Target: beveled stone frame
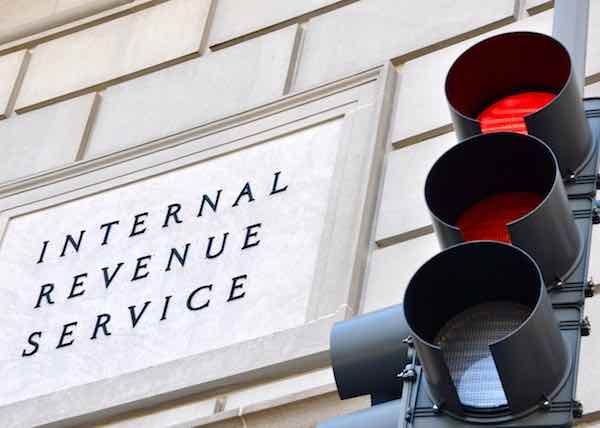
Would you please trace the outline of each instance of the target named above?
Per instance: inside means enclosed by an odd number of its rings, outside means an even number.
[[[5,427],[35,426],[56,427],[80,425],[121,413],[224,387],[270,377],[285,376],[329,365],[329,334],[334,322],[350,317],[358,308],[373,227],[373,221],[387,139],[388,120],[394,91],[395,69],[388,63],[341,80],[283,97],[271,103],[172,135],[100,157],[71,164],[0,185],[0,243],[9,222],[13,218],[174,170],[216,156],[257,144],[335,119],[343,119],[341,138],[333,174],[329,202],[304,324],[291,329],[118,376],[58,391],[0,407],[0,419]]]

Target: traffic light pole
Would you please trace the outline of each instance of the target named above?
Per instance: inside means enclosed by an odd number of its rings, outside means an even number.
[[[567,49],[570,54],[575,75],[578,86],[582,95],[585,82],[585,70],[589,15],[589,0],[555,0],[553,28],[553,37],[560,41]]]

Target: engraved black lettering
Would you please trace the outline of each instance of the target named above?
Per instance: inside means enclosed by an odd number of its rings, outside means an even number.
[[[134,221],[131,232],[129,236],[130,237],[136,236],[142,234],[146,231],[146,227],[144,225],[145,223],[145,219],[148,215],[148,212],[143,212],[145,213],[141,213],[134,216]],[[139,227],[144,226],[143,228]]]
[[[51,297],[51,294],[54,289],[54,284],[52,283],[48,283],[43,285],[42,284],[39,296],[36,304],[34,308],[39,308],[41,305],[42,298],[45,297],[48,304],[54,304],[54,302]]]
[[[139,314],[137,316],[135,312],[136,307],[135,305],[129,306],[130,315],[131,317],[132,326],[134,329],[149,305],[150,305],[151,301],[146,301]]]
[[[101,230],[105,228],[105,233],[101,245],[106,245],[108,242],[109,235],[113,226],[119,224],[118,220],[103,224],[100,227]]]
[[[119,262],[112,274],[109,273],[109,267],[103,267],[102,269],[105,286],[106,290],[110,285],[121,268],[124,264],[123,262]]]
[[[79,237],[76,242],[76,240],[70,234],[66,236],[64,244],[61,252],[60,257],[64,257],[69,246],[70,245],[75,251],[76,254],[79,250],[80,244],[81,246],[82,239],[85,233],[85,230],[81,230],[83,231],[80,231]]]
[[[176,248],[171,248],[171,250],[168,261],[167,266],[164,271],[169,271],[171,270],[171,266],[173,259],[174,255],[181,266],[182,267],[184,267],[190,245],[190,243],[186,243],[184,251],[182,256]]]
[[[64,339],[73,335],[73,331],[70,329],[78,324],[77,322],[72,322],[63,325],[63,329],[60,338],[58,345],[57,344],[56,349],[69,346],[73,344],[75,339],[71,339],[70,341],[66,342],[65,343]]]
[[[282,171],[278,171],[274,173],[274,178],[272,186],[272,191],[271,189],[270,195],[283,192],[287,190],[288,189],[288,185],[286,185],[282,187],[278,187],[279,177]]]
[[[78,292],[74,291],[78,288],[83,287],[83,283],[82,279],[87,277],[89,275],[86,273],[85,273],[74,276],[73,281],[69,295],[66,299],[69,299],[83,295],[85,293],[85,289],[82,290]]]
[[[41,253],[36,264],[44,263],[43,262],[43,261],[47,247],[50,241],[47,240],[43,242],[43,246],[41,252]]]
[[[216,212],[218,205],[222,189],[219,189],[216,196],[214,201],[209,198],[208,195],[204,194],[202,198],[202,200],[199,211],[197,217],[202,217],[205,204],[206,202],[214,212]]]
[[[149,273],[148,271],[144,272],[145,273],[140,274],[140,270],[141,271],[148,268],[148,264],[146,261],[151,259],[152,255],[146,255],[148,256],[138,257],[137,261],[133,277],[132,276],[131,282],[148,277]]]
[[[170,299],[173,297],[170,295],[168,296],[166,296],[165,299],[163,306],[162,317],[161,315],[160,321],[162,321],[166,319],[167,317],[167,313],[169,305]]]
[[[105,313],[97,316],[97,318],[93,334],[90,340],[93,340],[97,339],[98,332],[100,328],[103,330],[105,336],[109,336],[112,334],[108,331],[107,324],[110,322],[111,318],[110,314]]]
[[[245,291],[240,293],[235,290],[239,290],[244,287],[244,283],[240,281],[247,279],[247,275],[245,274],[232,278],[232,285],[230,291],[229,297],[227,301],[229,302],[235,300],[241,299],[246,295]]]
[[[248,183],[247,181],[246,183],[232,206],[233,207],[238,206],[240,201],[243,196],[245,196],[248,198],[248,202],[253,202],[254,198],[252,192],[249,181]]]
[[[246,227],[246,233],[245,237],[244,244],[241,249],[243,250],[252,247],[256,246],[260,243],[260,239],[255,239],[252,243],[251,240],[252,238],[256,238],[258,236],[258,232],[255,232],[254,229],[258,229],[261,228],[262,223],[257,223]]]
[[[173,204],[170,204],[168,207],[166,216],[162,226],[164,228],[168,227],[171,218],[174,218],[174,220],[177,224],[182,223],[182,221],[178,216],[178,214],[181,209],[181,205],[177,203]]]
[[[189,296],[186,304],[188,309],[192,311],[195,311],[203,309],[209,306],[210,302],[210,299],[207,299],[202,305],[198,306],[194,306],[192,305],[192,301],[197,293],[203,290],[213,291],[212,290],[213,284],[208,284],[210,285],[200,287],[194,290]]]
[[[42,335],[42,331],[38,331],[31,333],[28,339],[28,344],[32,346],[32,349],[28,351],[25,349],[22,350],[22,357],[26,357],[34,355],[38,350],[39,348],[39,342],[38,342],[33,339],[37,336],[38,339],[41,339]]]

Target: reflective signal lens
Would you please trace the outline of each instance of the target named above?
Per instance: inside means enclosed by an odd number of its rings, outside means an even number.
[[[483,133],[504,131],[509,132],[515,132],[527,135],[528,131],[523,117],[538,111],[554,99],[555,95],[547,92],[526,92],[518,94],[509,96],[501,99],[485,109],[478,117],[481,123],[481,129]]]
[[[478,408],[492,408],[507,405],[507,401],[494,360],[490,351],[489,345],[503,338],[520,327],[529,315],[530,309],[523,305],[508,301],[497,301],[480,304],[470,308],[450,319],[442,328],[434,340],[435,344],[441,348],[459,397],[462,404]]]
[[[461,214],[457,221],[457,225],[461,232],[465,241],[484,240],[491,240],[511,243],[510,235],[508,231],[507,224],[525,215],[533,210],[543,201],[543,197],[537,193],[529,192],[505,192],[488,197],[471,206]]]

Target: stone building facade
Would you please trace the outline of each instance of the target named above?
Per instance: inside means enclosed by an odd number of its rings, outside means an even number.
[[[552,34],[553,6],[551,1],[517,0],[0,0],[0,327],[0,427],[100,426],[105,427],[308,428],[327,418],[369,406],[369,397],[339,401],[328,360],[329,333],[334,322],[401,302],[404,288],[414,271],[438,250],[422,195],[425,174],[435,159],[455,142],[443,90],[444,76],[453,60],[469,46],[490,35],[519,29]],[[583,338],[578,393],[586,414],[578,426],[600,426],[600,334]],[[600,0],[591,0],[585,96],[600,96]],[[599,235],[594,236],[590,269],[600,279]],[[587,300],[586,313],[600,323],[600,296]]]

